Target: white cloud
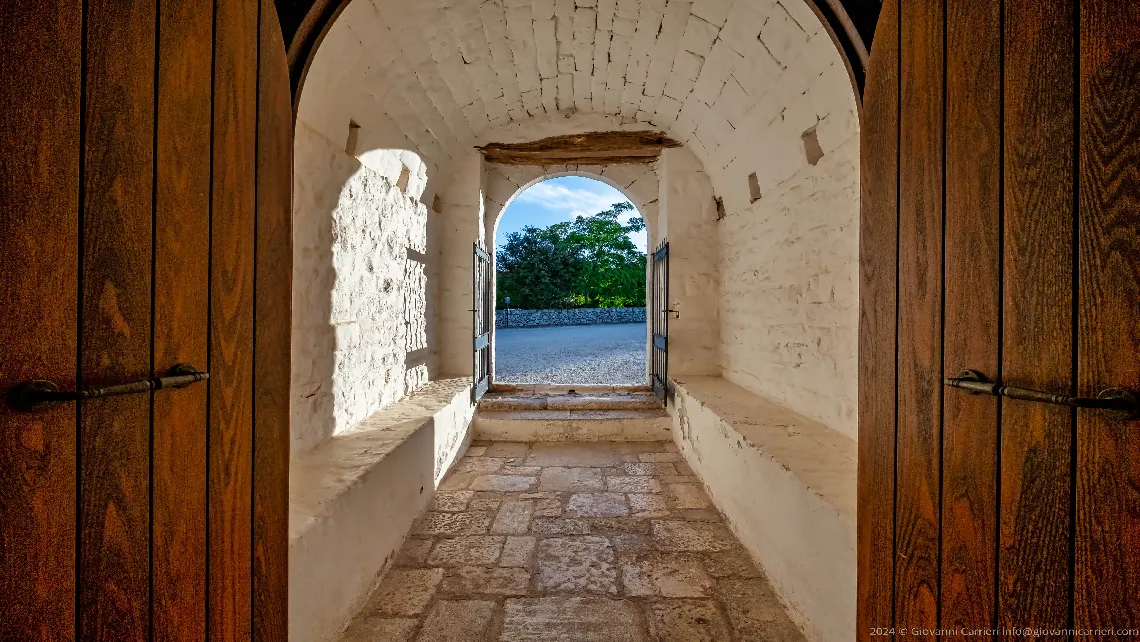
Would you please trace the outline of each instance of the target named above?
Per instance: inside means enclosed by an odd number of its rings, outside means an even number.
[[[518,200],[533,204],[553,212],[565,213],[571,217],[582,216],[591,216],[608,209],[615,203],[628,201],[623,195],[607,186],[605,192],[569,187],[550,181],[532,186],[517,197]]]

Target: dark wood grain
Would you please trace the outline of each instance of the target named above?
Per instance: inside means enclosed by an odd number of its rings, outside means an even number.
[[[81,355],[81,386],[90,387],[149,379],[151,354],[151,296],[155,2],[126,3],[110,0],[89,0],[87,7],[85,166],[83,193],[83,239]],[[131,395],[83,402],[80,407],[80,636],[86,640],[142,641],[149,638],[149,555],[150,395]]]
[[[0,13],[0,231],[0,351],[0,394],[27,379],[50,379],[69,389],[75,385],[76,373],[79,178],[82,29],[81,1],[64,0],[57,2],[8,2]],[[0,636],[2,640],[43,641],[74,638],[76,452],[74,404],[60,404],[40,413],[16,412],[0,400]]]
[[[896,353],[896,296],[897,292],[899,95],[898,22],[897,0],[886,0],[868,71],[861,139],[859,389],[859,424],[857,550],[858,559],[857,638],[861,642],[871,641],[873,629],[892,627],[894,564],[893,558]]]
[[[292,172],[292,119],[288,69],[283,40],[272,0],[263,0],[259,39],[260,55],[258,99],[256,288],[255,351],[253,522],[253,640],[260,642],[274,642],[288,638],[288,520],[290,443],[289,420],[290,371],[292,271],[291,194]]]
[[[157,126],[154,323],[154,376],[162,376],[176,363],[190,363],[204,370],[207,366],[209,274],[210,115],[212,59],[213,0],[162,0],[160,7]],[[154,396],[153,461],[153,641],[205,640],[206,618],[206,399],[207,385],[199,384],[182,389],[162,391]]]
[[[1000,377],[999,343],[1001,284],[1001,0],[948,0],[946,6],[946,145],[945,256],[944,271],[945,297],[944,376],[955,376],[965,368],[977,369],[991,377]],[[965,631],[993,624],[997,519],[998,398],[950,392],[944,397],[941,574],[941,628]]]
[[[1006,0],[1004,74],[1005,208],[1003,380],[1006,384],[1067,394],[1072,388],[1073,98],[1073,10],[1070,0]],[[1067,626],[1069,604],[1070,505],[1072,412],[1062,407],[1005,399],[1002,410],[998,622],[1004,626]]]
[[[941,422],[943,167],[943,3],[939,0],[901,2],[900,135],[900,189],[899,262],[902,267],[899,280],[897,469],[895,612],[896,626],[935,629],[938,616]]]
[[[247,641],[251,638],[253,370],[254,283],[257,89],[258,3],[239,0],[219,0],[216,4],[213,184],[211,258],[209,437],[209,641]]]
[[[1105,388],[1120,387],[1140,391],[1140,221],[1140,13],[1134,3],[1105,0],[1086,0],[1080,4],[1079,347],[1079,394],[1093,396]],[[1132,639],[1118,632],[1124,629],[1140,630],[1140,431],[1137,426],[1094,411],[1081,411],[1077,419],[1078,475],[1076,487],[1075,624],[1079,627],[1114,628],[1118,635],[1107,639]]]

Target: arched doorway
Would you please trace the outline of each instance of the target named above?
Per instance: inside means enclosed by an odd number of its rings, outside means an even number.
[[[543,175],[519,187],[505,205],[492,204],[487,211],[493,219],[496,319],[493,341],[495,382],[501,383],[640,385],[646,384],[645,310],[647,289],[646,266],[650,222],[622,189],[601,175],[580,172],[555,176]],[[641,180],[652,180],[653,168],[645,167]],[[558,265],[547,265],[556,256],[562,260]]]

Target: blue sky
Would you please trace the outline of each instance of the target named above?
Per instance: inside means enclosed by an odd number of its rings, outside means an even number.
[[[592,179],[579,177],[560,177],[541,182],[532,186],[517,196],[506,209],[501,218],[496,233],[496,247],[504,243],[508,234],[519,231],[526,226],[544,227],[560,222],[573,220],[577,215],[590,216],[608,209],[615,203],[629,201],[622,193],[606,184]],[[646,233],[642,231],[629,236],[642,251],[646,251]],[[638,216],[635,210],[630,216]]]

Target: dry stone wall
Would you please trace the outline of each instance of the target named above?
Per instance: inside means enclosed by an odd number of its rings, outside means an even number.
[[[296,172],[294,207],[293,365],[291,411],[294,459],[336,433],[348,430],[379,408],[395,402],[428,381],[436,369],[432,349],[435,288],[433,247],[429,249],[428,208],[398,187],[402,164],[397,153],[385,159],[374,153],[364,164],[300,120],[296,137]]]
[[[496,329],[525,327],[563,326],[639,323],[646,322],[646,308],[597,308],[530,310],[513,310],[497,309],[495,319]]]

